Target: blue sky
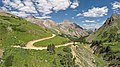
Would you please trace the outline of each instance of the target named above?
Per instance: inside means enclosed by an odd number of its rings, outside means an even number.
[[[61,22],[66,19],[72,21],[70,22],[74,22],[78,24],[84,28],[89,29],[99,28],[107,18],[108,18],[114,13],[120,14],[120,0],[35,0],[37,1],[33,0],[0,0],[0,5],[1,9],[11,12],[11,13],[21,17],[26,17],[31,15],[36,17],[37,18],[44,19],[48,19],[52,20],[56,22]]]

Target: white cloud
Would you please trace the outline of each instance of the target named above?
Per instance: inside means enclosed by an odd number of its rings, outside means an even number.
[[[113,13],[118,14],[120,14],[120,9],[115,9],[114,8]]]
[[[53,18],[51,16],[44,16],[40,17],[35,17],[40,19],[44,19]]]
[[[65,10],[70,7],[71,8],[75,8],[79,6],[79,4],[77,0],[75,0],[72,2],[69,0],[32,0],[34,1],[30,0],[22,0],[24,1],[18,0],[12,0],[12,3],[11,0],[2,0],[2,1],[4,5],[2,8],[3,9],[7,9],[9,11],[13,11],[17,10],[17,11],[26,13],[35,14],[39,15],[39,14],[44,17],[48,15],[49,14],[53,13],[55,11],[56,12],[61,10]],[[16,12],[15,14],[17,14]]]
[[[103,25],[98,23],[96,24],[83,24],[82,27],[86,29],[97,29]]]
[[[79,6],[79,4],[78,0],[74,0],[74,1],[70,7],[74,9]]]
[[[120,2],[114,1],[116,2],[112,3],[112,7],[113,5],[112,9],[120,9]]]
[[[79,13],[75,16],[83,16],[81,15],[83,14]]]
[[[120,8],[120,2],[114,1],[116,2],[111,3],[112,7],[114,13],[120,14],[120,10],[119,12]]]
[[[89,22],[87,23],[97,22],[94,20],[86,20],[81,22]]]
[[[88,11],[86,12],[80,13],[76,16],[78,16],[91,17],[101,17],[105,15],[107,15],[108,11],[108,9],[105,5],[104,7],[99,8],[101,7],[93,7],[92,9],[88,9]]]

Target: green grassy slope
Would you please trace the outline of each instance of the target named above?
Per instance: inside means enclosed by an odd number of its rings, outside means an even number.
[[[39,47],[40,46],[47,46],[51,44],[58,45],[64,44],[69,42],[71,41],[67,38],[61,37],[62,36],[57,36],[51,39],[46,40],[35,43],[34,45]]]
[[[39,26],[29,22],[25,20],[18,17],[12,16],[5,16],[1,15],[3,16],[0,15],[0,47],[5,47],[13,45],[25,45],[28,41],[42,38],[50,36],[52,36],[52,33],[51,32],[40,27]]]
[[[106,44],[106,43],[111,45],[111,48],[114,49],[113,47],[118,47],[120,48],[120,46],[118,45],[120,41],[120,15],[113,14],[111,17],[111,18],[108,19],[102,27],[88,37],[89,41],[92,40],[100,40],[104,43]],[[111,21],[112,20],[114,21]],[[104,45],[103,44],[103,46],[104,46]],[[116,49],[117,49],[118,48],[116,48]]]
[[[99,39],[106,39],[104,38],[108,39],[108,37],[110,34],[117,35],[119,36],[120,32],[120,15],[115,14],[114,13],[111,17],[106,20],[106,21],[97,31],[93,33],[88,37],[87,36],[87,41],[92,42],[92,40]]]
[[[6,65],[10,65],[11,63],[11,66],[9,67],[52,67],[54,59],[56,60],[56,62],[57,66],[62,67],[63,67],[60,63],[60,59],[62,58],[57,55],[59,53],[65,54],[66,53],[61,50],[65,47],[59,47],[61,48],[57,48],[55,49],[56,53],[56,54],[52,55],[49,54],[47,50],[37,51],[39,50],[27,50],[15,48],[9,48],[5,49],[4,55],[3,60],[4,58],[4,63],[0,64],[0,67],[6,67]],[[12,60],[11,61],[7,59],[9,57],[14,57],[10,59]]]
[[[104,60],[109,61],[109,65],[114,67],[115,66],[119,66],[120,64],[120,60],[119,62],[120,58],[120,15],[114,14],[108,19],[107,20],[102,27],[97,30],[97,31],[90,35],[87,39],[87,41],[92,42],[92,48],[94,48],[94,53],[102,55]],[[93,43],[92,41],[93,39]],[[96,46],[96,50],[95,48]]]
[[[61,59],[62,61],[64,57],[69,58],[67,57],[71,55],[71,52],[70,54],[63,51],[63,48],[65,47],[55,48],[55,54],[51,55],[47,50],[40,50],[42,51],[36,50],[27,50],[19,48],[16,48],[10,47],[16,45],[25,46],[26,43],[32,40],[34,40],[48,37],[52,36],[52,32],[49,31],[49,30],[42,28],[39,26],[35,24],[29,22],[23,19],[12,15],[8,13],[0,13],[0,50],[1,48],[4,52],[2,58],[0,60],[2,59],[2,61],[0,61],[0,67],[53,67],[54,64],[55,66],[55,64],[60,67],[64,67],[63,66],[60,62]],[[50,42],[56,45],[57,44],[66,43],[65,41],[69,42],[69,39],[58,36],[56,36],[56,37],[50,40],[51,41],[53,42]],[[41,46],[46,45],[50,45],[49,40],[45,41],[43,43],[46,43]],[[68,62],[68,58],[67,60],[66,58],[66,63]],[[70,60],[73,58],[71,57],[69,60]],[[75,62],[73,61],[69,61],[70,62]],[[59,54],[60,56],[57,55]]]

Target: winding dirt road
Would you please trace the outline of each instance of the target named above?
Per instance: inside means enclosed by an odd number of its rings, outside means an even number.
[[[27,43],[25,47],[18,46],[14,46],[12,47],[19,48],[28,49],[41,50],[47,49],[47,47],[35,47],[33,44],[37,42],[50,39],[55,37],[57,35],[53,34],[51,35],[53,36],[49,37],[40,39],[31,41]],[[68,43],[60,45],[55,46],[56,48],[64,46],[68,46],[73,44],[73,42],[69,42],[71,43]]]
[[[55,37],[57,35],[53,34],[52,35],[51,37],[48,37],[36,40],[31,41],[26,44],[26,48],[31,49],[32,48],[36,48],[33,44],[37,42],[47,40]]]
[[[25,47],[18,46],[14,46],[12,47],[19,48],[28,49],[41,50],[47,49],[47,47],[35,47],[33,44],[37,42],[50,39],[55,37],[57,35],[53,34],[51,35],[53,36],[49,37],[40,39],[31,41],[27,43]],[[57,48],[65,46],[70,46],[71,47],[73,56],[76,57],[76,61],[74,61],[78,64],[79,64],[80,67],[83,67],[81,66],[81,62],[77,57],[77,55],[75,51],[76,47],[77,46],[73,46],[73,44],[78,44],[76,43],[71,42],[69,43],[68,43],[60,45],[54,46]]]

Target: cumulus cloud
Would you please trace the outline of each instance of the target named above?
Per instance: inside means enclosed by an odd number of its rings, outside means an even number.
[[[120,10],[119,12],[120,8],[120,2],[114,1],[116,2],[111,3],[112,7],[114,13],[120,14]]]
[[[107,15],[108,11],[108,9],[105,5],[104,7],[99,8],[101,7],[93,7],[92,9],[88,9],[88,11],[86,12],[80,13],[76,15],[78,16],[91,17],[101,17],[105,15]]]
[[[94,20],[85,20],[81,22],[89,22],[87,23],[97,22]]]
[[[28,13],[24,15],[28,15],[28,14],[36,16],[36,15],[39,16],[37,15],[41,16],[46,17],[47,15],[52,13],[55,12],[62,10],[65,10],[71,6],[71,8],[75,8],[79,6],[79,4],[77,0],[76,0],[72,2],[69,0],[2,0],[2,2],[4,5],[2,8],[2,9],[12,12],[13,14],[17,14],[19,16],[20,15],[20,16],[22,15],[18,14],[17,13],[21,12],[24,13]],[[11,11],[15,11],[13,12]],[[16,13],[15,12],[16,11]]]
[[[79,4],[78,0],[75,0],[70,7],[74,9],[79,6]]]
[[[112,3],[112,7],[113,5],[112,9],[120,9],[120,2],[114,1],[116,2]]]

